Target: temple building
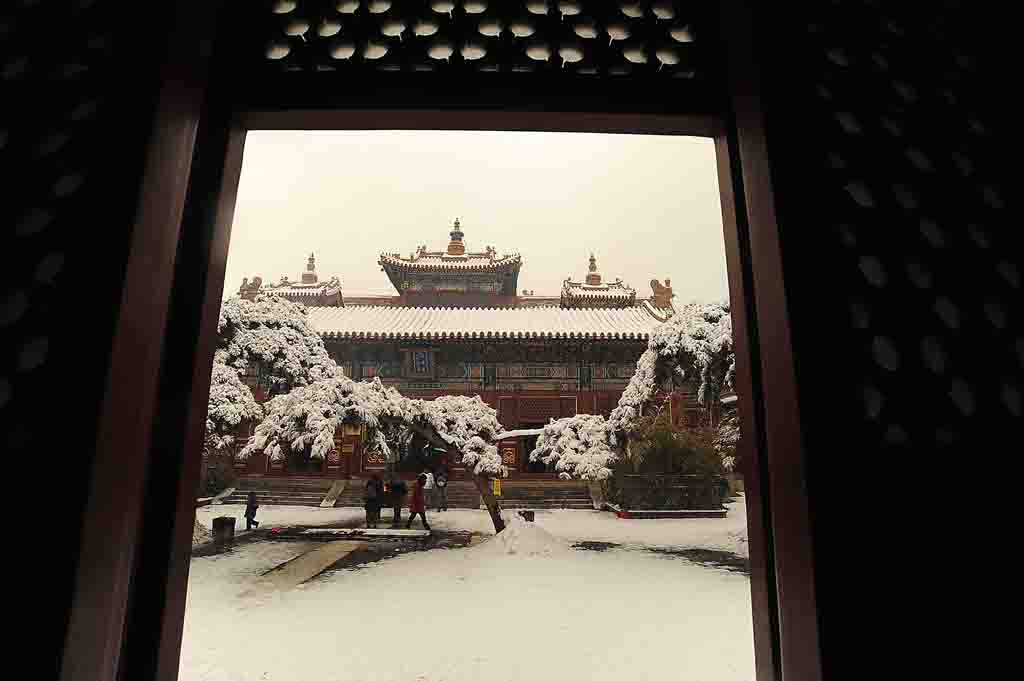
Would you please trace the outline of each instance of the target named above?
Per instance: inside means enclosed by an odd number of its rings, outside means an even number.
[[[670,281],[651,280],[652,296],[642,297],[622,279],[606,280],[599,271],[597,257],[592,253],[582,279],[565,278],[559,295],[543,296],[526,290],[517,295],[518,277],[524,261],[519,254],[499,254],[489,246],[480,251],[466,250],[461,222],[455,220],[445,250],[429,250],[423,244],[405,258],[394,251],[381,254],[378,263],[396,291],[393,295],[346,297],[336,278],[326,285],[317,283],[312,254],[301,283],[282,282],[274,286],[262,286],[259,278],[244,282],[239,294],[250,297],[261,291],[306,304],[310,323],[319,331],[331,356],[354,380],[377,378],[410,397],[430,399],[443,395],[477,395],[497,410],[500,421],[508,430],[538,428],[552,419],[581,413],[610,414],[633,373],[638,357],[646,348],[650,332],[674,313]],[[339,449],[324,466],[325,475],[356,476],[383,469],[385,462],[373,452],[363,452],[354,431],[339,440]],[[527,461],[535,441],[529,438],[502,442],[502,458],[515,476],[555,476],[542,465]],[[672,396],[675,420],[702,423],[715,416],[698,407],[692,393]]]
[[[299,281],[290,281],[286,275],[282,276],[278,284],[263,285],[262,279],[257,276],[251,282],[245,277],[239,289],[239,295],[244,298],[252,299],[259,293],[269,294],[285,298],[293,302],[305,305],[321,307],[338,306],[343,304],[340,280],[336,276],[325,282],[320,281],[316,272],[314,254],[310,254],[305,270],[301,275]]]

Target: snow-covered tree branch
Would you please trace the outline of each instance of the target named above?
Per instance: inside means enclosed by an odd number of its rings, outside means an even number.
[[[206,424],[205,450],[207,454],[227,449],[233,445],[237,428],[245,421],[255,421],[262,418],[263,410],[256,402],[249,388],[241,381],[236,370],[226,365],[219,356],[215,359],[212,369]]]
[[[730,414],[723,416],[719,424],[714,441],[714,447],[721,457],[726,470],[732,471],[737,468],[738,461],[737,454],[740,437],[740,417],[738,411],[733,410]]]
[[[636,370],[609,419],[613,431],[628,433],[644,407],[660,391],[670,391],[691,380],[698,383],[698,404],[707,405],[719,400],[724,385],[731,384],[735,365],[731,320],[728,303],[692,303],[685,306],[672,317],[652,332],[647,349],[638,360]]]
[[[610,465],[619,457],[611,445],[607,421],[600,415],[579,414],[574,416],[552,421],[545,427],[530,458],[552,464],[561,477],[596,481],[611,477]]]
[[[307,313],[303,306],[276,296],[261,294],[251,301],[235,296],[223,302],[218,323],[218,348],[223,354],[225,363],[243,373],[253,362],[274,383],[283,383],[289,386],[302,386],[324,378],[330,378],[340,371],[327,352],[320,336],[308,322]]]

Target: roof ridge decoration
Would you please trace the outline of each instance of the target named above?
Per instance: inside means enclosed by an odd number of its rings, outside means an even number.
[[[604,282],[598,270],[595,254],[591,253],[588,266],[588,272],[583,282],[575,281],[569,276],[564,280],[559,303],[564,307],[599,307],[603,308],[612,307],[632,307],[636,305],[636,291],[619,278],[611,282]]]
[[[343,305],[342,286],[340,278],[336,275],[325,281],[320,279],[316,272],[315,255],[310,253],[304,270],[301,274],[299,280],[291,280],[284,274],[276,284],[268,281],[265,285],[261,277],[254,277],[251,282],[245,277],[238,291],[240,297],[251,300],[261,293],[285,298],[308,305],[315,299],[319,299],[322,304],[328,306]]]

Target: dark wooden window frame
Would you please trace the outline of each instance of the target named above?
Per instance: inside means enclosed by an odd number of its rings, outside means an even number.
[[[740,2],[722,2],[724,56],[728,59],[730,113],[725,116],[485,110],[301,110],[283,105],[277,110],[241,110],[229,96],[208,90],[215,11],[183,10],[183,28],[172,40],[137,211],[105,401],[101,412],[97,456],[84,513],[81,550],[61,669],[62,679],[177,679],[206,399],[235,201],[246,129],[332,129],[521,130],[706,136],[715,139],[738,364],[739,408],[743,415],[755,656],[758,681],[821,678],[820,650],[804,457],[781,258],[748,15]]]

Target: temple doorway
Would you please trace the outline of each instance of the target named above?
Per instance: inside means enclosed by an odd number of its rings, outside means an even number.
[[[288,454],[286,461],[286,470],[289,475],[302,476],[320,476],[324,474],[325,462],[323,458],[314,457],[305,452],[292,452]]]
[[[539,435],[530,435],[522,439],[523,473],[536,474],[550,473],[554,472],[553,466],[539,461],[530,461],[530,455],[536,447]],[[524,424],[521,428],[537,428],[545,424],[537,424],[532,423]]]

